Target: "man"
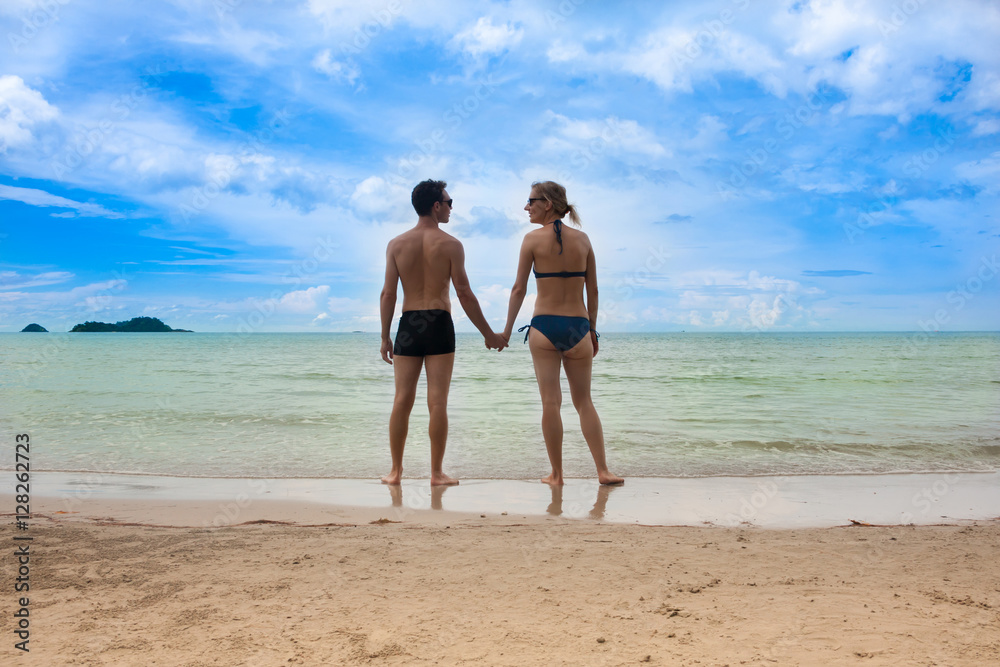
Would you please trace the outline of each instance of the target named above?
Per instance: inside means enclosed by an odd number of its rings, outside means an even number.
[[[448,429],[447,402],[454,360],[455,340],[449,295],[449,282],[453,282],[459,300],[468,317],[484,337],[487,348],[500,350],[507,346],[505,339],[491,330],[471,289],[464,265],[464,249],[459,241],[439,228],[439,224],[449,222],[453,201],[445,190],[446,182],[427,180],[418,184],[412,192],[411,201],[419,217],[415,227],[391,240],[387,248],[385,284],[381,293],[381,353],[383,360],[394,366],[395,396],[389,427],[392,470],[380,480],[386,484],[399,484],[402,476],[402,461],[410,414],[422,365],[426,367],[428,409],[430,414],[429,431],[431,446],[431,486],[458,484],[458,480],[443,474],[442,467]],[[399,280],[403,288],[402,315],[394,344],[390,336],[390,321],[394,312]]]

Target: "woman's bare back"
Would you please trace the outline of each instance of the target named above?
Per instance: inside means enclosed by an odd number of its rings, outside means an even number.
[[[536,280],[537,293],[534,311],[536,315],[544,314],[588,317],[588,312],[584,300],[584,287],[588,278],[595,275],[592,259],[593,253],[589,238],[584,232],[569,227],[565,224],[561,225],[562,255],[552,224],[547,224],[540,229],[528,233],[525,240],[529,242],[533,258],[533,268],[537,273],[586,272],[588,277],[560,277],[540,278]]]

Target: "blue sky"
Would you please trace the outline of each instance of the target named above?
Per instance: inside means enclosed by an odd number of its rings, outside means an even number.
[[[456,205],[448,230],[465,243],[470,278],[490,320],[501,328],[521,237],[529,228],[522,206],[533,180],[562,181],[597,249],[604,330],[613,331],[997,330],[1000,154],[1000,6],[988,1],[641,2],[390,2],[190,0],[152,3],[6,0],[0,17],[0,331],[17,331],[32,321],[59,332],[85,320],[117,321],[145,314],[196,331],[377,331],[385,243],[415,222],[408,193],[423,178],[445,179]]]

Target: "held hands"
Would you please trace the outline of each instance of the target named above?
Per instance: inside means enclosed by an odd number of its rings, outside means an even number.
[[[392,358],[393,344],[392,339],[386,338],[382,340],[381,347],[380,351],[382,359],[388,364],[392,365]]]
[[[599,349],[599,344],[596,330],[591,329],[590,332],[591,339],[593,346],[593,356],[596,357],[598,353]]]
[[[489,336],[485,336],[485,344],[488,349],[495,349],[499,351],[508,346],[507,340],[500,334],[493,332]]]

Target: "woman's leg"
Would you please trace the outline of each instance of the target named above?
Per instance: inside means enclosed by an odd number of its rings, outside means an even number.
[[[560,413],[561,403],[560,371],[561,363],[561,354],[544,335],[534,329],[530,330],[529,341],[535,373],[543,408],[542,425],[543,436],[552,469],[551,474],[541,480],[545,483],[559,485],[563,484],[562,454],[563,427]]]
[[[582,432],[593,457],[601,484],[615,484],[622,483],[624,479],[611,474],[606,464],[603,428],[591,396],[591,386],[593,355],[593,345],[588,334],[573,348],[565,353],[563,361],[574,406],[579,414]]]

